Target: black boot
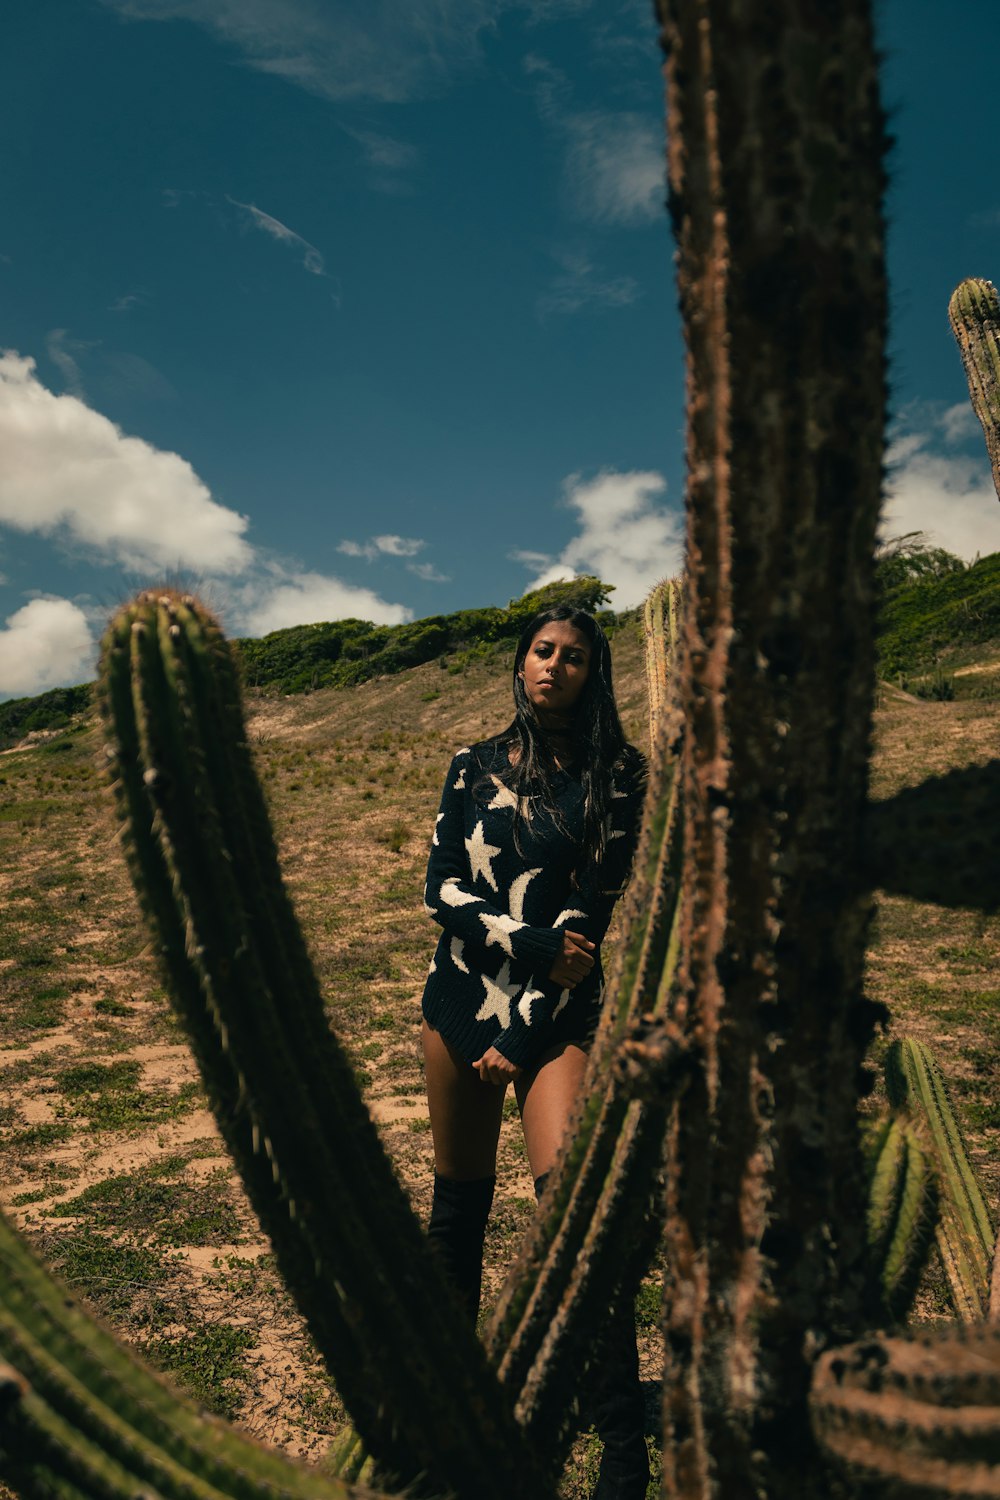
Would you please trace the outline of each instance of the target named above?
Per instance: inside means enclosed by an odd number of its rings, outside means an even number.
[[[633,1297],[625,1296],[614,1305],[591,1372],[591,1408],[594,1424],[604,1446],[598,1481],[591,1500],[644,1500],[649,1480],[649,1466],[645,1435],[645,1406],[639,1379]]]
[[[495,1176],[468,1181],[449,1179],[435,1173],[431,1214],[427,1228],[428,1237],[448,1280],[452,1283],[473,1327],[476,1323],[480,1302],[485,1228],[494,1196]]]
[[[604,1446],[598,1481],[591,1500],[644,1500],[649,1480],[648,1454],[645,1439],[645,1406],[639,1378],[633,1298],[625,1295],[614,1304],[587,1378],[586,1406]],[[540,1199],[550,1174],[546,1173],[534,1180],[536,1198]]]

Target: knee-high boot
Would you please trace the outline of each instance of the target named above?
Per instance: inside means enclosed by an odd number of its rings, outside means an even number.
[[[431,1213],[427,1228],[427,1235],[449,1281],[453,1284],[471,1323],[475,1326],[480,1304],[484,1237],[495,1188],[495,1176],[467,1181],[446,1178],[435,1173]]]
[[[645,1439],[645,1408],[639,1377],[633,1297],[627,1295],[618,1297],[612,1306],[587,1379],[585,1404],[604,1446],[598,1480],[591,1500],[644,1500],[649,1479],[648,1454]],[[540,1198],[548,1178],[548,1172],[535,1180],[536,1197]]]

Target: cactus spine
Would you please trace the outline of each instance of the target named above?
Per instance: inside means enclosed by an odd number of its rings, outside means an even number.
[[[162,953],[175,1003],[188,1029],[216,1114],[283,1271],[364,1441],[391,1473],[415,1486],[505,1494],[513,1484],[542,1487],[526,1446],[472,1335],[461,1325],[358,1092],[348,1061],[330,1031],[311,963],[280,877],[269,822],[246,742],[236,672],[217,624],[190,596],[146,592],[113,619],[104,642],[101,697],[110,733],[116,738],[117,799],[127,826],[132,872]],[[482,1416],[476,1431],[459,1423],[452,1442],[443,1446],[435,1436],[449,1427],[458,1390]],[[430,1373],[448,1369],[447,1383]]]
[[[983,428],[995,486],[1000,497],[1000,299],[992,282],[978,278],[968,278],[960,283],[951,296],[948,312],[952,330],[958,343],[968,383],[972,406]]]
[[[967,1155],[961,1132],[950,1104],[943,1075],[929,1047],[918,1041],[907,1038],[893,1042],[886,1059],[885,1076],[891,1104],[926,1122],[937,1164],[940,1192],[940,1212],[935,1233],[938,1249],[955,1309],[963,1321],[979,1321],[988,1315],[994,1234],[985,1202]]]
[[[815,1432],[824,1446],[858,1480],[876,1483],[864,1493],[906,1495],[921,1500],[944,1500],[948,1497],[977,1497],[981,1500],[1000,1500],[1000,1333],[993,1329],[970,1328],[920,1337],[867,1340],[824,1354],[816,1369],[810,1401]]]
[[[679,580],[667,580],[653,588],[643,606],[643,623],[645,643],[645,662],[650,724],[650,741],[655,743],[658,726],[667,710],[670,699],[671,675],[675,664],[682,592]]]

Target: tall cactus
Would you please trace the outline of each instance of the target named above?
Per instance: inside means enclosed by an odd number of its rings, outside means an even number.
[[[658,0],[667,55],[669,179],[688,370],[688,562],[681,706],[687,724],[682,770],[685,815],[679,1012],[695,1055],[669,1165],[664,1473],[670,1496],[827,1496],[830,1485],[810,1434],[805,1392],[816,1347],[859,1331],[874,1311],[864,1232],[864,1193],[856,1124],[858,1075],[872,1020],[860,993],[868,903],[860,863],[872,697],[872,560],[880,493],[884,411],[883,131],[869,9],[864,0],[806,7],[797,0]]]
[[[992,282],[979,278],[968,278],[960,283],[951,296],[948,311],[952,330],[958,343],[968,383],[972,406],[983,428],[995,486],[1000,497],[1000,299]]]

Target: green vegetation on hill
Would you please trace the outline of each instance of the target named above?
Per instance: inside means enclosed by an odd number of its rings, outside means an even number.
[[[275,631],[260,639],[236,640],[247,686],[288,694],[333,686],[349,686],[454,653],[481,654],[501,642],[513,642],[534,614],[553,605],[565,604],[599,613],[614,588],[589,575],[550,584],[510,602],[506,608],[489,607],[433,616],[398,626],[381,626],[355,619],[301,626]]]
[[[928,569],[894,582],[891,577],[883,591],[878,642],[880,675],[890,679],[960,665],[959,656],[970,649],[1000,639],[1000,552],[966,566],[952,558],[949,565]]]
[[[236,640],[248,687],[276,694],[294,694],[334,686],[349,686],[442,657],[457,669],[470,659],[512,644],[535,611],[564,602],[596,612],[606,625],[617,618],[605,606],[614,588],[589,575],[547,585],[501,607],[491,606],[429,617],[394,627],[353,619],[279,629],[260,639]],[[879,675],[927,696],[953,696],[953,685],[949,672],[973,659],[987,642],[1000,643],[1000,552],[967,566],[947,551],[929,545],[919,532],[888,543],[879,560]],[[0,749],[14,745],[34,730],[61,728],[91,707],[90,684],[0,703]],[[1000,693],[999,673],[978,673],[965,684],[964,696]]]
[[[13,745],[33,731],[58,729],[68,725],[74,716],[89,711],[92,703],[92,684],[53,689],[35,697],[15,699],[0,704],[0,749]]]

